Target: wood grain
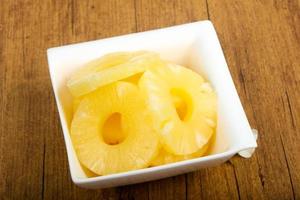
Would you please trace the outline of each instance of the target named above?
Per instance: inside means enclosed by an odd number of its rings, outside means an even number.
[[[300,61],[298,33],[295,28],[299,19],[299,5],[290,1],[242,1],[209,1],[208,8],[210,12],[210,16],[215,25],[220,37],[230,69],[236,84],[243,103],[247,109],[247,113],[252,125],[258,128],[260,135],[259,146],[254,158],[249,160],[232,159],[237,172],[237,180],[240,186],[240,194],[242,198],[267,198],[288,199],[299,198],[299,168],[300,164],[299,155],[299,132],[294,124],[296,120],[293,114],[287,112],[299,113],[299,104],[290,104],[288,91],[296,96],[299,92],[299,76],[297,81],[296,72],[299,68]],[[287,89],[293,86],[293,91]],[[249,184],[250,179],[253,184]]]
[[[249,1],[227,0],[222,1],[212,0],[100,0],[47,0],[43,1],[25,0],[2,0],[0,6],[0,177],[0,199],[165,199],[300,199],[300,34],[300,2],[296,0],[257,0]],[[55,46],[175,25],[204,19],[209,19],[214,23],[236,86],[251,125],[259,130],[259,146],[254,156],[250,159],[234,158],[222,165],[187,174],[156,181],[128,186],[99,190],[89,190],[78,188],[71,181],[63,138],[49,78],[46,57],[46,49]]]

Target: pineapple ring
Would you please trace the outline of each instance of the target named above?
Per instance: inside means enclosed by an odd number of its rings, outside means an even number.
[[[168,64],[168,65],[145,72],[139,81],[139,85],[145,96],[148,101],[149,108],[154,118],[155,126],[161,137],[161,142],[166,150],[171,153],[177,155],[183,155],[195,153],[201,149],[204,145],[208,143],[215,130],[216,122],[216,96],[209,84],[199,75],[189,69],[173,64]],[[176,110],[177,99],[183,99],[184,104],[177,109]]]
[[[181,161],[186,160],[197,158],[203,156],[204,156],[208,149],[209,145],[209,143],[208,143],[201,148],[201,149],[194,153],[185,155],[175,155],[170,153],[163,148],[160,150],[158,156],[157,156],[151,161],[150,166],[157,166],[172,163]]]
[[[71,136],[73,144],[77,153],[78,158],[83,165],[94,173],[101,175],[116,173],[143,168],[148,166],[151,161],[157,155],[159,147],[159,136],[155,132],[150,124],[152,119],[146,112],[146,104],[137,86],[133,84],[125,82],[117,82],[101,88],[87,95],[81,102],[74,116],[71,126]],[[112,145],[106,143],[103,134],[106,121],[113,113],[119,113],[121,117],[121,128],[126,136],[122,142]]]
[[[142,75],[142,73],[139,73],[134,75],[121,80],[121,81],[128,82],[133,84],[138,85],[138,82],[140,78]],[[81,101],[84,97],[84,95],[73,99],[73,114],[75,113]]]
[[[158,55],[152,52],[140,51],[129,53],[122,52],[108,54],[98,59],[93,61],[89,63],[74,74],[67,83],[67,85],[71,93],[75,97],[79,97],[83,95],[87,94],[95,90],[100,87],[129,77],[139,73],[143,72],[151,66],[156,65],[160,61]]]

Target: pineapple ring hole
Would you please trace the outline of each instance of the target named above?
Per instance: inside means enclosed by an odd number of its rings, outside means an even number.
[[[178,116],[181,121],[186,121],[189,119],[190,113],[191,107],[190,109],[191,101],[191,100],[189,96],[184,90],[176,88],[172,88],[170,92],[172,97],[173,103],[176,110]]]
[[[108,117],[104,123],[102,130],[102,137],[105,143],[109,145],[115,145],[119,144],[123,142],[127,136],[127,134],[123,131],[122,126],[122,122],[121,124],[122,119],[122,115],[120,113],[116,112],[108,116]]]

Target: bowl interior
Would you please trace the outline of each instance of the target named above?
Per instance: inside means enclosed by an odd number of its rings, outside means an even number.
[[[209,21],[205,21],[145,32],[77,44],[48,49],[48,59],[51,78],[59,112],[65,140],[71,173],[72,177],[83,178],[87,177],[76,156],[69,134],[69,128],[72,116],[72,97],[66,86],[66,81],[75,70],[86,63],[107,53],[119,51],[126,51],[145,50],[154,51],[160,54],[163,59],[189,67],[203,76],[210,82],[216,91],[218,96],[218,124],[215,139],[210,150],[209,154],[216,154],[235,149],[238,151],[257,146],[252,136],[251,130],[239,99],[229,72],[215,31],[212,25]]]

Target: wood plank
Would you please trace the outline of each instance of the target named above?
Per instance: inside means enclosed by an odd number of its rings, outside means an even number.
[[[1,69],[2,75],[1,79],[3,91],[1,94],[3,102],[1,109],[3,119],[5,119],[1,124],[1,144],[0,148],[1,160],[1,168],[0,173],[2,177],[0,183],[1,187],[0,194],[1,198],[8,199],[18,199],[22,198],[29,199],[34,199],[41,198],[43,183],[42,179],[43,175],[43,162],[44,132],[46,135],[50,128],[47,116],[50,112],[49,108],[44,106],[49,102],[50,94],[46,87],[50,86],[49,82],[44,83],[42,78],[43,74],[36,67],[42,64],[42,59],[36,59],[40,46],[30,40],[27,33],[36,28],[36,24],[29,21],[36,17],[28,12],[28,1],[2,1],[0,10],[4,13],[1,18],[2,37],[1,38]]]
[[[54,46],[77,42],[92,40],[129,33],[135,31],[134,1],[127,1],[109,0],[101,1],[91,0],[87,1],[71,0],[66,0],[62,1],[48,1],[48,3],[43,5],[43,10],[55,18],[45,19],[47,24],[44,30],[54,30],[54,32],[48,32],[43,38],[49,38],[50,42]],[[45,199],[117,199],[126,191],[115,188],[99,190],[90,190],[79,188],[72,183],[70,176],[64,142],[56,107],[53,98],[51,106],[52,112],[50,117],[53,124],[53,127],[50,134],[46,137],[45,156],[44,195]],[[135,197],[144,197],[139,193],[135,193]],[[140,191],[144,190],[148,193],[147,188],[141,188]],[[132,190],[128,190],[130,194]]]
[[[234,169],[230,161],[225,163],[217,167],[204,169],[193,173],[194,174],[188,174],[189,180],[187,187],[188,191],[187,190],[188,199],[239,199],[239,193],[237,183],[235,178],[235,174]]]
[[[140,183],[142,184],[137,184],[120,187],[117,188],[117,191],[119,195],[118,198],[121,199],[141,199],[145,200],[150,198],[149,197],[148,183]]]
[[[126,34],[131,33],[136,31],[135,12],[135,4],[134,0],[124,1],[115,0],[111,1],[107,0],[102,1],[92,0],[87,1],[73,0],[73,14],[72,21],[74,41],[84,41],[110,37],[118,35]]]
[[[185,175],[179,175],[181,176],[177,176],[160,180],[149,182],[149,199],[154,199],[152,200],[161,199],[169,200],[176,199],[181,200],[186,199],[186,179]]]
[[[299,175],[296,175],[299,170],[300,160],[295,158],[299,155],[299,135],[291,123],[291,114],[286,112],[289,108],[287,97],[283,106],[281,102],[286,92],[286,87],[292,85],[298,91],[294,85],[300,84],[295,82],[295,75],[285,82],[286,73],[291,67],[294,71],[299,64],[299,44],[293,22],[290,22],[291,18],[299,22],[299,14],[295,15],[299,9],[299,4],[295,8],[296,1],[283,1],[279,3],[275,1],[222,1],[208,0],[208,6],[211,19],[214,23],[220,38],[233,77],[252,125],[259,129],[259,146],[254,157],[248,161],[238,158],[232,160],[237,176],[241,199],[251,198],[258,199],[265,198],[290,199],[298,197],[299,183]],[[299,108],[299,102],[294,102],[292,110]],[[286,50],[288,46],[292,50]],[[282,114],[287,113],[288,117]]]
[[[2,146],[4,146],[3,140],[4,128],[4,81],[5,75],[4,77],[5,72],[5,68],[3,66],[5,65],[4,56],[4,48],[6,40],[4,40],[5,36],[4,23],[5,23],[3,19],[5,18],[6,14],[6,7],[2,6],[0,6],[0,174],[1,177],[4,177],[4,167],[2,163],[4,163],[3,155],[4,151],[4,150],[1,149]],[[2,178],[2,180],[0,180],[0,195],[3,195],[5,191],[5,182]]]
[[[300,18],[300,2],[296,0],[289,1],[283,1],[282,4],[276,4],[276,8],[280,18],[283,18],[282,26],[280,36],[281,42],[285,51],[281,51],[282,55],[279,61],[281,67],[282,65],[283,83],[284,81],[285,94],[282,94],[282,104],[283,108],[282,117],[284,119],[284,123],[282,124],[281,139],[283,145],[286,158],[288,164],[288,168],[295,199],[300,199],[300,159],[299,161],[300,153],[300,82]]]
[[[188,1],[180,0],[165,0],[161,1],[157,0],[136,0],[136,9],[137,31],[144,31],[159,28],[171,26],[179,24],[203,20],[207,19],[207,11],[206,4],[205,0],[186,0]]]

